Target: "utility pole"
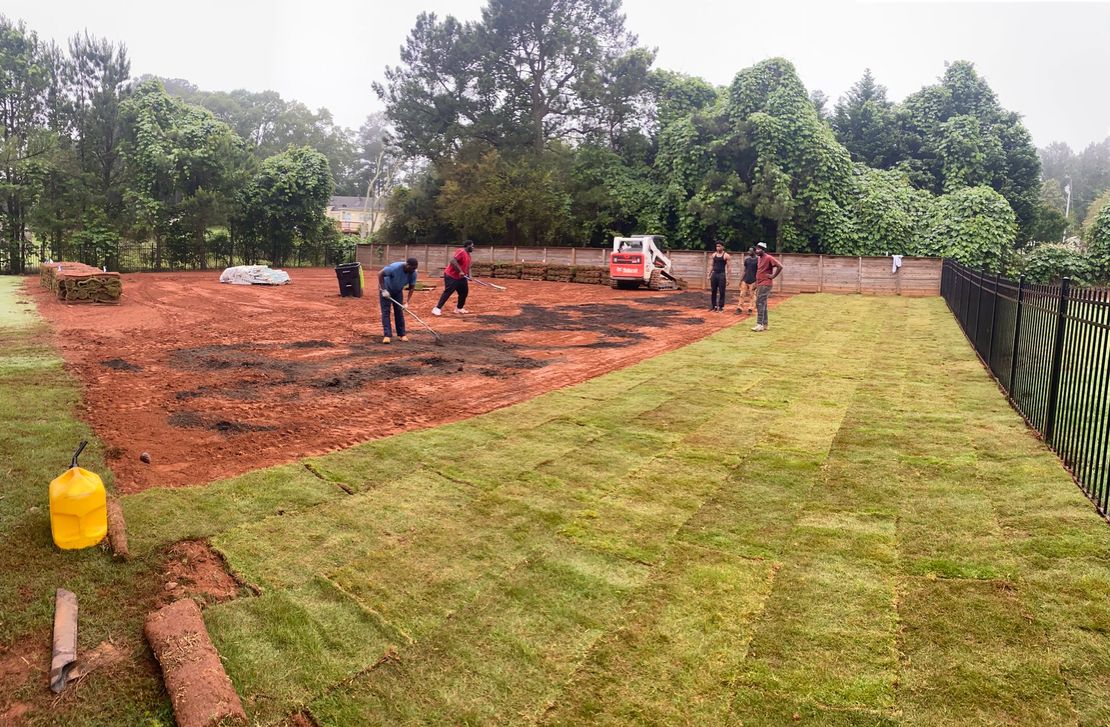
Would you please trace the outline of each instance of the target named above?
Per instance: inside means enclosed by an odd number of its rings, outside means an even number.
[[[1066,196],[1065,220],[1067,223],[1068,216],[1070,212],[1071,184],[1070,177],[1066,177],[1066,184],[1064,189]],[[1062,239],[1062,243],[1066,242],[1067,234],[1067,225],[1065,228]]]

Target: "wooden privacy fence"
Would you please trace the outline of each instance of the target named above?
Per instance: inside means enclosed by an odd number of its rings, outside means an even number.
[[[799,254],[776,255],[783,262],[784,272],[776,279],[775,290],[788,293],[823,292],[924,296],[939,295],[942,266],[941,258],[904,257],[900,268],[894,273],[892,257],[863,257]],[[545,262],[549,264],[595,266],[607,266],[609,250],[600,248],[480,246],[474,250],[474,262],[504,263]],[[365,266],[376,267],[410,257],[416,257],[426,275],[438,275],[456,249],[456,245],[367,245],[359,244],[355,258]],[[687,280],[691,289],[707,289],[712,252],[680,250],[668,252],[677,274]],[[742,271],[742,253],[730,253],[729,287],[737,287]]]

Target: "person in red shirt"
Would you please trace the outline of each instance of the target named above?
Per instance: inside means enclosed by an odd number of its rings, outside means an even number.
[[[443,308],[452,294],[457,291],[458,294],[455,313],[466,314],[465,304],[468,294],[468,279],[471,262],[471,256],[474,246],[473,241],[465,240],[444,269],[444,290],[437,304],[432,310],[433,315],[440,316]]]
[[[767,245],[763,242],[759,242],[756,247],[757,263],[756,277],[755,281],[756,293],[757,324],[751,331],[760,332],[769,329],[767,309],[768,301],[772,291],[774,278],[781,274],[783,266],[779,261],[767,252]]]

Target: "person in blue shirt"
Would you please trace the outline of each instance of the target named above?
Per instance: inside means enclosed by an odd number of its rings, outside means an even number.
[[[390,344],[392,335],[390,314],[391,308],[395,315],[397,335],[400,341],[407,341],[404,312],[400,305],[396,305],[393,301],[402,302],[403,290],[407,286],[408,298],[405,303],[410,303],[417,279],[418,260],[410,256],[406,261],[393,263],[382,268],[378,275],[383,332],[382,344]]]

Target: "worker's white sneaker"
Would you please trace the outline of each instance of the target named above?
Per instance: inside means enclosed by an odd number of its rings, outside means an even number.
[[[399,336],[398,340],[402,342],[406,342],[410,340],[409,339],[406,335],[403,335]]]
[[[468,314],[469,312],[467,309],[463,308],[456,308],[454,313],[461,314]]]
[[[391,340],[390,337],[387,336],[383,337],[382,342],[384,344],[390,344]]]
[[[762,332],[766,330],[766,326],[759,324],[758,324],[750,330],[754,332]]]
[[[433,307],[432,311],[431,311],[434,316],[439,316],[443,313],[439,307]]]

